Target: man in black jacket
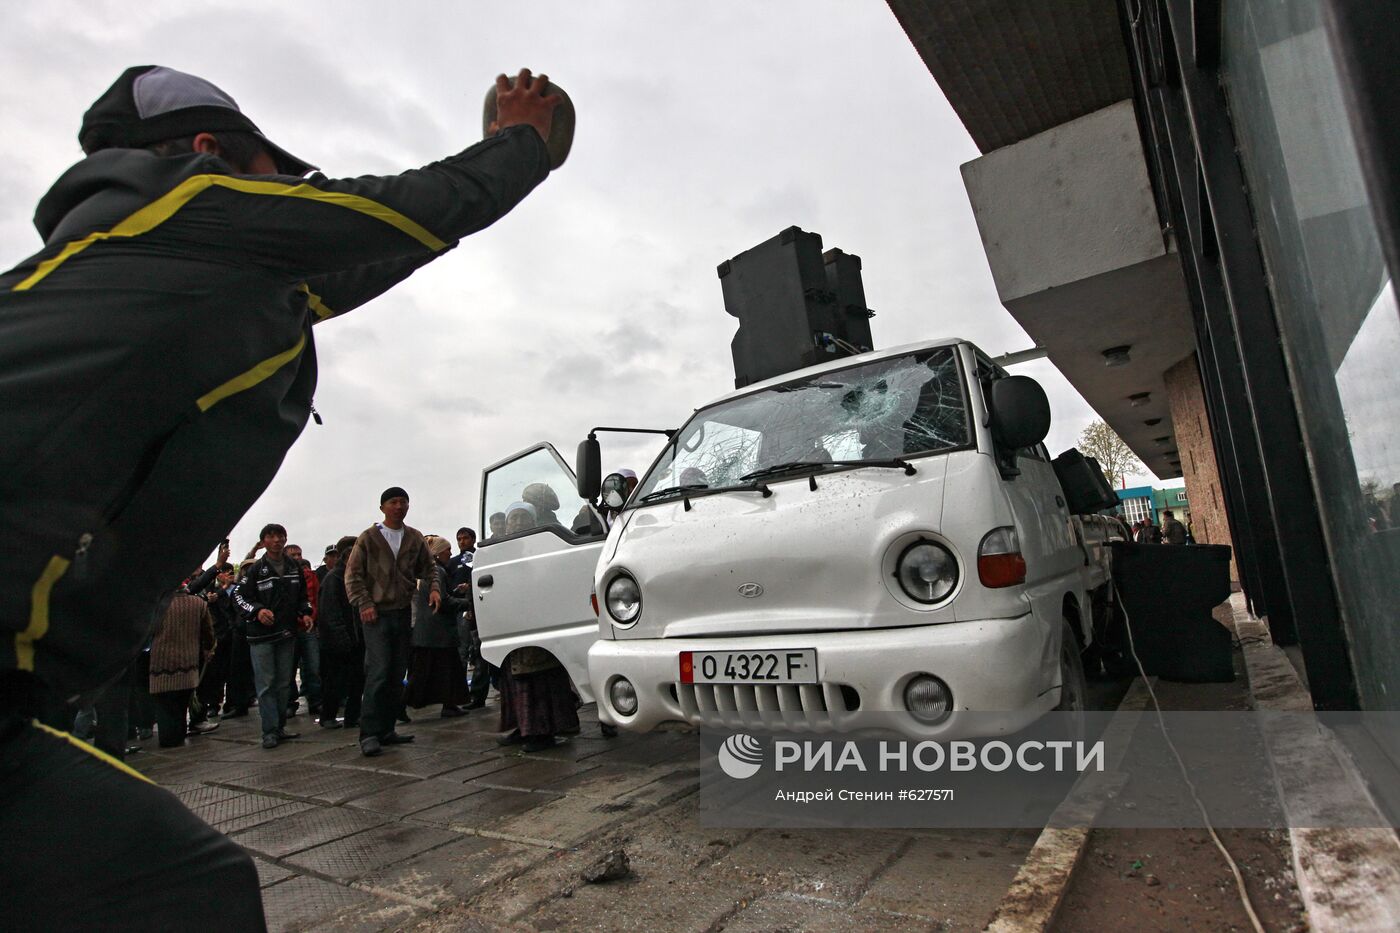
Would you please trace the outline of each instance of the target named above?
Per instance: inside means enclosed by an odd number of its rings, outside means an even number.
[[[235,603],[248,620],[246,636],[250,648],[262,727],[262,744],[265,749],[275,748],[281,741],[300,737],[285,730],[296,635],[311,628],[312,614],[302,565],[283,551],[287,541],[287,531],[280,524],[268,524],[259,532],[265,555],[257,561],[234,592]]]
[[[365,672],[364,653],[364,638],[359,615],[349,602],[344,581],[345,562],[356,541],[355,536],[344,536],[337,543],[336,560],[329,564],[331,568],[322,582],[316,631],[321,644],[322,678],[322,703],[319,722],[322,727],[329,729],[358,727],[359,723]],[[337,714],[343,701],[345,717],[343,724],[337,721]]]
[[[115,782],[73,745],[35,725],[35,716],[115,676],[138,651],[161,593],[173,589],[263,492],[308,418],[317,373],[312,325],[363,304],[506,213],[546,177],[552,164],[546,144],[558,98],[528,72],[497,83],[498,117],[487,140],[422,169],[384,177],[302,179],[310,166],[269,141],[226,93],[205,80],[164,67],[129,68],[86,112],[78,139],[88,157],[65,173],[40,203],[34,219],[44,247],[0,278],[0,494],[0,537],[7,541],[0,600],[0,903],[35,927],[70,928],[127,911],[151,926],[254,929],[262,923],[255,875],[247,855],[187,813],[157,813],[162,797],[139,789],[129,774]],[[65,880],[84,877],[76,892]]]

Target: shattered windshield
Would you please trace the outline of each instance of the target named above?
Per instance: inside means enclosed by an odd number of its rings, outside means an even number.
[[[633,501],[675,488],[715,488],[739,485],[747,475],[784,464],[841,461],[879,461],[932,453],[967,446],[971,439],[966,397],[954,347],[941,347],[812,376],[701,410],[676,437],[641,486]]]

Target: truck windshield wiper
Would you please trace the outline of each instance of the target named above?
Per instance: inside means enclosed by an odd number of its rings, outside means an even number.
[[[664,488],[656,490],[641,497],[638,501],[645,502],[676,494],[692,492],[696,490],[705,489],[709,488],[707,484],[684,484]]]
[[[829,467],[878,467],[903,469],[906,475],[913,475],[918,471],[911,463],[903,459],[892,458],[890,459],[808,461],[794,461],[778,464],[750,472],[740,477],[741,481],[761,477],[803,472],[809,470],[822,470]]]
[[[638,500],[639,504],[659,500],[663,498],[682,497],[685,502],[685,510],[690,511],[690,499],[719,493],[738,492],[759,492],[766,498],[773,494],[766,484],[755,482],[743,482],[737,485],[713,487],[703,484],[688,484],[664,488],[645,495]]]

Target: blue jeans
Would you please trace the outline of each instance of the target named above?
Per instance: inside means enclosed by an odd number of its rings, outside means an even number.
[[[296,687],[294,676],[288,678],[289,688],[289,697],[303,696],[307,698],[309,709],[318,709],[322,701],[322,689],[320,673],[320,642],[314,631],[308,632],[298,631],[295,637],[295,657],[300,660],[301,680],[299,695]],[[290,698],[286,706],[291,707]]]
[[[278,734],[283,728],[290,696],[290,683],[293,670],[295,639],[289,637],[273,642],[253,643],[249,645],[263,735]]]

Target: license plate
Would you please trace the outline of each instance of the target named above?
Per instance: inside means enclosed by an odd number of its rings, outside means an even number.
[[[682,683],[719,684],[753,683],[790,684],[817,683],[816,649],[790,649],[777,651],[742,651],[680,652],[680,678]]]

